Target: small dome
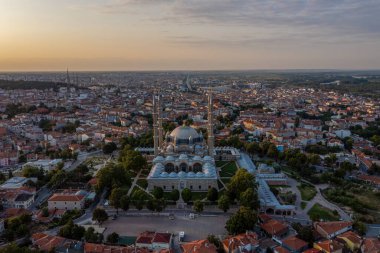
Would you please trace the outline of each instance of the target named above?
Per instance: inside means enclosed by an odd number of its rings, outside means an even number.
[[[172,156],[167,156],[165,160],[168,161],[175,161],[175,158]]]
[[[166,172],[162,172],[160,176],[163,177],[167,177],[170,175]]]
[[[177,173],[173,172],[172,171],[169,175],[169,177],[173,178],[177,177]]]
[[[204,177],[204,174],[202,172],[198,172],[197,174],[196,172],[196,177],[200,177],[198,178],[203,177]]]
[[[208,156],[204,156],[203,160],[204,158],[204,161],[212,161],[212,157]]]
[[[161,156],[158,156],[154,158],[153,161],[155,163],[162,162],[166,159],[165,158]]]
[[[202,161],[202,158],[199,156],[194,156],[193,159],[193,161]]]
[[[187,160],[188,158],[189,157],[185,154],[181,154],[179,157],[179,160]]]
[[[155,166],[156,169],[160,170],[164,168],[164,165],[161,163],[157,163]]]
[[[193,172],[188,172],[187,175],[187,177],[195,177],[195,173]]]
[[[181,170],[178,174],[179,177],[182,178],[186,177],[186,173],[182,171]]]
[[[213,168],[213,166],[208,162],[206,162],[203,166],[204,170],[205,169]]]

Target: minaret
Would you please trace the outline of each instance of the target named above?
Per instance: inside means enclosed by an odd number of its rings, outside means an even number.
[[[213,105],[212,96],[211,90],[209,90],[208,99],[208,146],[209,156],[213,157],[214,153],[214,139],[215,139],[213,131],[213,122],[212,109]]]
[[[154,148],[154,155],[157,156],[158,154],[159,148],[158,150],[159,141],[158,136],[157,111],[157,106],[156,97],[157,96],[153,95],[153,111],[152,115],[153,121],[153,130]]]
[[[69,71],[67,67],[66,78],[66,82],[67,84],[71,84],[69,73]]]
[[[158,104],[158,132],[159,138],[158,136],[159,144],[159,148],[162,149],[163,149],[164,140],[163,139],[164,132],[163,131],[163,123],[162,112],[163,108],[162,101],[162,97],[160,94],[158,98],[159,99]]]

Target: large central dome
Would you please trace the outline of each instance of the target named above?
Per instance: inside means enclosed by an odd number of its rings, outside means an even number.
[[[190,137],[194,140],[199,138],[200,136],[194,128],[187,126],[180,126],[176,128],[170,133],[170,137],[182,140],[188,140]]]

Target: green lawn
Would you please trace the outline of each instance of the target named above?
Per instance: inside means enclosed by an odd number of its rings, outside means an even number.
[[[225,184],[227,185],[230,181],[230,178],[222,178],[221,181]]]
[[[207,197],[207,192],[192,192],[192,201],[198,200],[202,200]]]
[[[146,189],[148,184],[146,179],[138,179],[136,183],[141,187],[145,189]]]
[[[303,201],[309,201],[313,199],[317,192],[314,186],[313,186],[306,184],[302,184],[297,186],[297,187],[300,191],[301,195]]]
[[[225,166],[223,165],[230,163],[227,161],[217,161],[215,162],[216,166],[216,167],[220,167]]]
[[[335,212],[334,211],[322,206],[321,205],[317,203],[309,210],[308,214],[310,218],[314,221],[322,220],[327,221],[335,221],[339,220],[340,216]]]
[[[233,161],[231,162],[230,162],[224,165],[221,169],[220,176],[223,177],[232,177],[235,173],[237,171],[237,167],[235,162]]]

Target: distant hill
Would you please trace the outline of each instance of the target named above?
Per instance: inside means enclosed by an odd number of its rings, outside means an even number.
[[[73,87],[77,88],[77,86],[73,84],[69,84],[65,83],[48,81],[33,81],[13,80],[6,80],[0,79],[0,89],[12,90],[15,89],[39,89],[41,90],[48,89],[52,88],[56,90],[60,87]]]

